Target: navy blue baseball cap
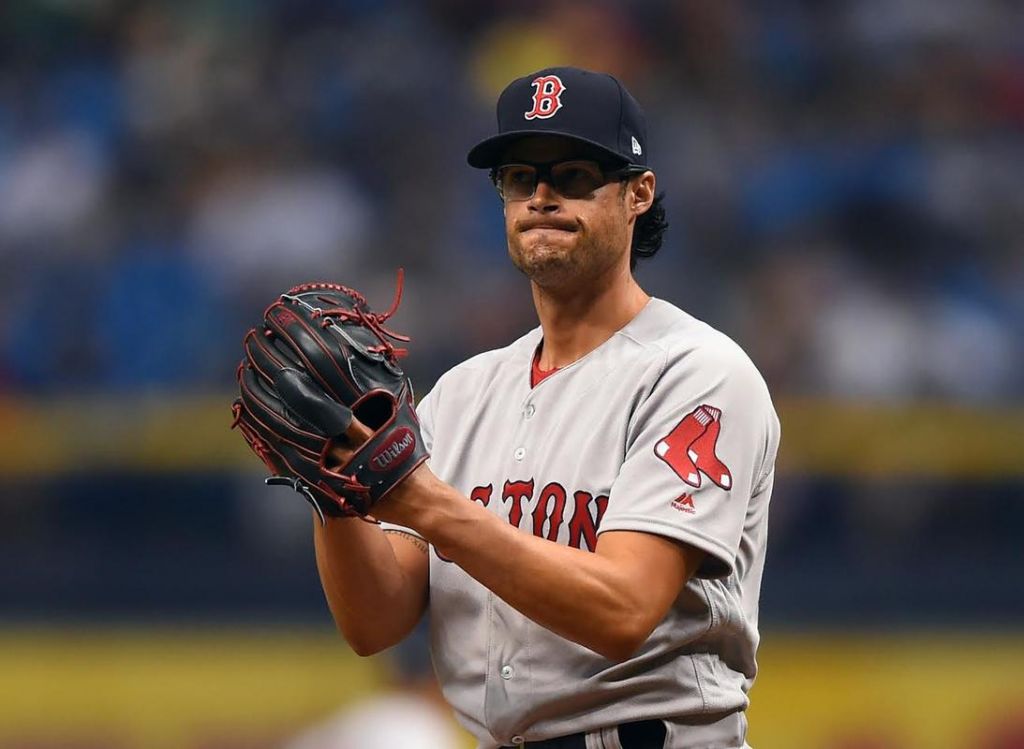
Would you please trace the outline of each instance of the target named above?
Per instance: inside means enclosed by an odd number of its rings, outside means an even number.
[[[639,104],[619,81],[613,76],[572,67],[551,67],[517,79],[505,88],[497,102],[498,134],[483,140],[471,149],[467,157],[468,164],[476,168],[492,168],[498,166],[503,152],[512,143],[524,137],[538,135],[553,135],[564,136],[587,144],[617,163],[639,166],[647,166],[647,135],[646,118]]]

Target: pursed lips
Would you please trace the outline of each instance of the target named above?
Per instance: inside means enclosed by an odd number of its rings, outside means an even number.
[[[571,232],[577,231],[575,224],[567,223],[541,222],[536,223],[524,223],[520,225],[519,232],[524,233],[534,230],[549,230]]]

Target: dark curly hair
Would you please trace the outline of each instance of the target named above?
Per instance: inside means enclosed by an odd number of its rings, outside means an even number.
[[[663,240],[663,236],[669,225],[664,206],[664,192],[656,196],[650,208],[644,213],[637,217],[633,233],[630,263],[631,270],[635,270],[638,259],[652,257],[660,250]]]

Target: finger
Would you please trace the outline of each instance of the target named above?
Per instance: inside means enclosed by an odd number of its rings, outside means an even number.
[[[373,431],[353,417],[345,433],[343,442],[335,442],[329,449],[328,453],[332,459],[330,466],[335,467],[347,464],[356,450],[373,436]]]
[[[353,417],[349,426],[346,432],[346,436],[354,445],[361,445],[367,441],[373,436],[374,432],[357,419]]]
[[[274,385],[282,400],[288,408],[301,418],[314,425],[329,437],[336,437],[347,434],[354,420],[350,409],[330,397],[307,373],[291,368],[282,368],[273,374]]]

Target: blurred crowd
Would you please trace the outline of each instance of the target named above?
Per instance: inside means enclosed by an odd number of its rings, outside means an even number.
[[[467,148],[494,129],[494,98],[510,79],[549,65],[569,64],[616,73],[643,104],[650,124],[650,156],[671,224],[661,253],[637,268],[642,286],[728,333],[749,352],[779,401],[810,395],[887,404],[950,401],[1000,410],[1024,400],[1024,3],[1009,0],[0,0],[0,431],[11,441],[39,415],[8,422],[22,396],[105,395],[104,404],[211,393],[225,402],[215,429],[225,432],[242,336],[275,295],[294,283],[324,279],[354,285],[379,309],[391,305],[397,268],[406,268],[405,292],[392,328],[414,336],[406,367],[422,395],[445,370],[476,352],[506,344],[536,324],[527,282],[507,261],[500,203],[486,176],[465,165]],[[284,490],[264,490],[255,458],[250,469],[136,465],[82,471],[62,463],[8,476],[0,495],[0,608],[6,620],[146,620],[328,621],[313,564],[307,507]],[[777,484],[761,616],[764,627],[1017,624],[1024,620],[1021,555],[1024,511],[1020,473],[919,476],[795,475],[782,470]],[[410,745],[390,730],[443,737],[434,694],[416,703],[387,699],[337,716],[294,737],[293,749],[340,745]],[[836,748],[912,746],[870,715],[873,734],[835,740]],[[137,416],[127,408],[74,422],[96,425],[99,442]],[[425,663],[396,663],[408,697],[423,698]],[[1020,727],[999,722],[978,746],[1020,747]],[[178,438],[203,443],[202,424]],[[963,676],[939,650],[933,660]]]
[[[40,394],[137,390],[231,390],[241,335],[273,295],[292,283],[325,277],[362,288],[377,307],[390,305],[396,267],[407,269],[406,294],[395,325],[416,338],[408,367],[423,392],[443,370],[474,352],[503,344],[535,324],[526,283],[507,263],[498,201],[485,175],[465,166],[465,150],[493,127],[493,100],[507,80],[548,64],[570,63],[619,74],[649,112],[653,162],[671,223],[662,254],[639,268],[644,286],[726,331],[747,348],[777,394],[996,401],[1024,395],[1024,43],[1024,5],[1010,1],[906,0],[601,2],[430,0],[227,0],[222,2],[5,0],[0,15],[0,391]]]

